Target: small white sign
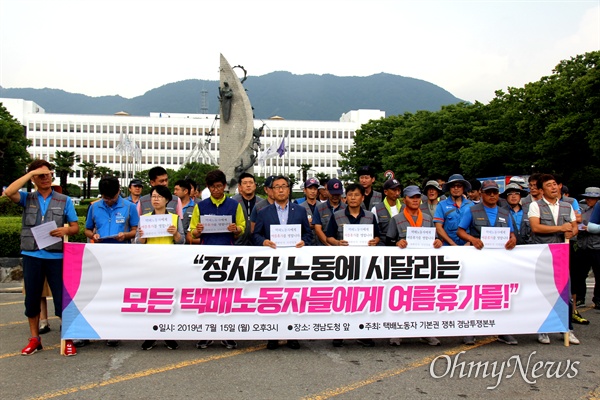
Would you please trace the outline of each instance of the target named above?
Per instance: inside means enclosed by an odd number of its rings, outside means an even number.
[[[230,232],[226,229],[232,222],[232,215],[217,216],[219,215],[201,215],[200,220],[201,224],[203,225],[203,229],[202,233],[213,233]]]
[[[172,224],[172,219],[171,214],[161,214],[159,215],[144,215],[140,216],[139,228],[143,231],[143,238],[161,237],[172,236],[166,231]]]
[[[49,246],[62,241],[62,237],[54,237],[50,235],[50,231],[57,229],[56,221],[52,221],[30,228],[39,249],[43,249]]]
[[[407,234],[406,238],[407,242],[407,248],[433,248],[433,244],[435,240],[436,229],[432,227],[407,227]]]
[[[343,240],[347,241],[349,246],[368,246],[368,242],[374,238],[373,231],[373,224],[344,224],[343,229]]]
[[[277,247],[293,247],[301,241],[301,224],[294,224],[290,225],[270,225],[270,240],[276,243]]]
[[[484,248],[504,248],[510,237],[510,228],[506,227],[481,227],[481,236],[480,238],[484,245]]]

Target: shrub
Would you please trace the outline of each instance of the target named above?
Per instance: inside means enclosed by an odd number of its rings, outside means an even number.
[[[0,257],[19,257],[21,252],[20,245],[21,217],[11,216],[0,217]],[[79,233],[68,238],[70,242],[76,242],[85,243],[87,239],[84,234],[85,218],[83,217],[79,217]]]
[[[0,197],[0,216],[22,216],[22,207],[17,204],[12,202],[8,197],[2,196],[4,197]]]

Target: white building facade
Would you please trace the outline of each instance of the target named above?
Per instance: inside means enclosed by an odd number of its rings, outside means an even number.
[[[106,115],[48,114],[34,102],[18,99],[0,99],[0,103],[26,128],[26,135],[33,143],[28,149],[32,157],[51,161],[56,151],[71,151],[80,157],[80,162],[91,162],[120,172],[124,180],[131,179],[136,171],[149,169],[157,165],[176,170],[190,160],[207,164],[219,162],[219,119],[213,114],[181,114],[151,113],[149,117],[131,116],[122,113]],[[265,120],[255,120],[255,127],[259,128],[264,125],[261,138],[261,160],[270,146],[271,157],[256,163],[254,173],[258,176],[267,176],[272,174],[299,175],[302,164],[310,164],[309,177],[323,172],[331,177],[339,177],[340,152],[347,152],[353,146],[354,132],[369,120],[384,118],[385,112],[377,110],[356,110],[343,114],[339,121],[298,121],[276,118]],[[76,164],[71,178],[83,180],[83,171]],[[284,139],[286,151],[282,157],[275,153]]]

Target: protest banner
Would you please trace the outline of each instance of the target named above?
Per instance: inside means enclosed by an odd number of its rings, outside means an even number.
[[[64,243],[64,302],[62,337],[68,339],[140,339],[225,340],[367,338],[517,334],[568,331],[569,276],[568,271],[569,244],[517,246],[514,250],[494,249],[478,250],[472,247],[444,247],[440,249],[400,249],[396,247],[310,247],[277,249],[247,246],[176,246]]]

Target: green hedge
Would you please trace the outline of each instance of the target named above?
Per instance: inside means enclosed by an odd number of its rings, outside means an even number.
[[[0,219],[0,257],[20,257],[20,245],[21,217],[15,216],[2,216]],[[69,238],[69,242],[78,242],[85,243],[87,239],[84,234],[85,217],[79,217],[79,233]]]
[[[22,207],[17,204],[12,202],[8,197],[2,196],[0,199],[0,216],[22,216]]]

